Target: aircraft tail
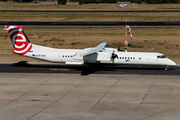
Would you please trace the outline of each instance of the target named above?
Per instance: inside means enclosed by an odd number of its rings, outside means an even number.
[[[32,49],[32,45],[23,31],[24,27],[22,26],[5,26],[4,30],[7,30],[11,39],[12,43],[14,48],[13,53],[21,55],[24,55],[25,54]]]

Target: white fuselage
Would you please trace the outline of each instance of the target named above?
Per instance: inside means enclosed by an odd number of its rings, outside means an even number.
[[[165,57],[164,55],[160,53],[146,52],[118,52],[117,49],[109,48],[104,48],[106,49],[102,52],[98,52],[98,54],[90,55],[92,56],[87,56],[85,57],[81,56],[81,53],[84,53],[93,48],[81,49],[57,49],[35,45],[33,44],[32,50],[23,56],[25,56],[38,59],[47,61],[52,62],[64,62],[67,64],[75,64],[94,63],[114,64],[134,65],[156,65],[169,66],[173,66],[177,64],[171,60],[170,59]],[[118,57],[113,60],[111,58],[112,52],[118,56]]]
[[[106,48],[108,43],[104,42],[102,43],[93,48],[77,49],[56,49],[37,45],[31,44],[29,40],[23,31],[24,27],[22,26],[5,26],[4,30],[7,30],[11,39],[14,48],[13,53],[33,58],[51,62],[64,62],[67,64],[92,64],[94,63],[99,64],[97,63],[104,64],[113,64],[134,65],[156,65],[167,66],[174,66],[177,64],[171,60],[167,58],[162,54],[161,53],[143,52],[123,52],[116,50],[118,49],[110,48]],[[130,31],[130,29],[127,25],[127,29],[129,29]]]

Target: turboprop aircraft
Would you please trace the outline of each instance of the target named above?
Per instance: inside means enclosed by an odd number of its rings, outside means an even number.
[[[108,43],[102,43],[97,46],[92,48],[78,49],[58,49],[32,44],[31,44],[29,40],[23,31],[24,27],[22,26],[5,26],[4,30],[7,30],[11,39],[14,48],[13,53],[33,58],[51,62],[57,62],[57,63],[61,62],[65,62],[65,64],[99,64],[128,65],[138,65],[140,66],[145,65],[164,66],[166,71],[167,70],[169,66],[174,66],[177,64],[171,60],[160,53],[150,52],[127,52],[118,51],[117,49],[113,48],[106,48],[107,44]]]

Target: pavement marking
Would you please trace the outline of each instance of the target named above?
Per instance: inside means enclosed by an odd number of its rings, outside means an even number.
[[[180,82],[175,81],[173,80],[162,78],[158,77],[158,79],[164,80],[172,82],[179,84],[180,84]]]
[[[134,117],[132,116],[134,116],[141,105],[146,97],[149,91],[153,85],[155,81],[157,78],[157,76],[153,77],[154,78],[151,77],[153,80],[151,84],[145,94],[140,103],[133,114],[132,115],[130,119]]]
[[[160,114],[167,112],[176,108],[180,107],[180,105],[177,106],[166,110],[165,110],[155,114],[149,116],[141,119],[139,120],[144,120],[149,118],[152,117],[153,117]],[[158,77],[155,79],[167,80],[165,81],[173,82],[179,84],[180,84],[180,82],[179,82],[172,80]],[[148,77],[152,77],[153,76],[148,76],[139,74],[135,74],[135,75],[139,75]]]
[[[144,120],[155,116],[169,111],[177,108],[180,107],[180,105],[178,106],[176,106],[172,108],[165,110],[155,114],[149,116],[141,119],[139,120]]]
[[[62,71],[69,71],[69,69],[59,69]]]
[[[52,70],[60,70],[58,69],[49,69]]]

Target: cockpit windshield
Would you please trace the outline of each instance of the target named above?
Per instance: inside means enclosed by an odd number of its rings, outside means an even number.
[[[159,55],[159,56],[156,57],[158,58],[165,58],[167,57],[163,55]]]

